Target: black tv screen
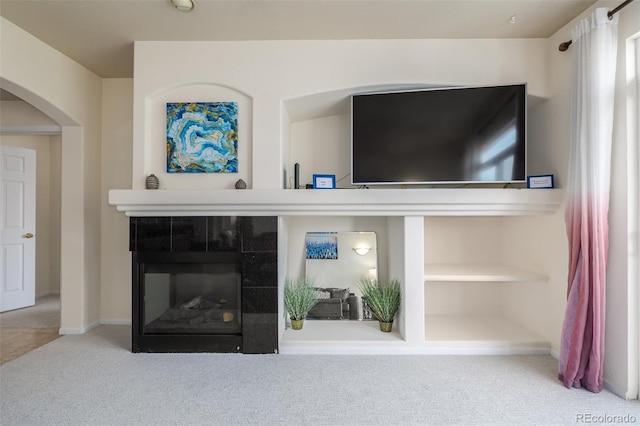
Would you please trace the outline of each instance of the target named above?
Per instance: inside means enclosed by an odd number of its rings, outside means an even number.
[[[524,182],[526,178],[526,84],[481,87],[453,87],[395,92],[356,94],[351,97],[352,163],[352,183],[361,185],[376,184],[492,183]]]

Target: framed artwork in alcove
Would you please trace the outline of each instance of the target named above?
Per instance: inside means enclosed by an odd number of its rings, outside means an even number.
[[[167,173],[238,173],[238,108],[236,102],[218,102],[206,103],[166,103],[167,139]]]
[[[321,233],[307,233],[305,237],[305,243],[306,259],[338,259],[338,243],[337,234],[334,232]]]

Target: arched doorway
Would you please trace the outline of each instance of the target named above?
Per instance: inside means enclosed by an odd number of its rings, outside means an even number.
[[[84,332],[82,328],[65,326],[68,324],[84,324],[83,317],[84,306],[75,302],[84,291],[84,272],[85,266],[82,261],[82,240],[84,233],[84,228],[78,229],[79,224],[83,223],[84,210],[83,206],[84,198],[82,193],[78,194],[77,187],[82,188],[82,182],[78,183],[73,168],[65,167],[65,163],[79,165],[83,164],[82,150],[83,140],[83,128],[65,112],[42,97],[1,77],[0,87],[36,108],[49,117],[59,125],[60,132],[61,158],[60,173],[61,177],[59,226],[60,232],[60,255],[59,266],[60,296],[60,333],[64,334]]]

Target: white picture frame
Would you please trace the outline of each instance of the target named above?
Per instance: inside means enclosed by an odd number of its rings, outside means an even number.
[[[534,189],[554,188],[554,175],[540,175],[536,176],[527,176],[527,188]]]

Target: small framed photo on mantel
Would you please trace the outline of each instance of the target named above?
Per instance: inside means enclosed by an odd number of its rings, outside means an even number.
[[[325,174],[313,174],[313,189],[336,189],[336,180],[335,175]]]
[[[554,175],[540,175],[538,176],[527,176],[527,188],[533,189],[537,189],[554,188]]]

